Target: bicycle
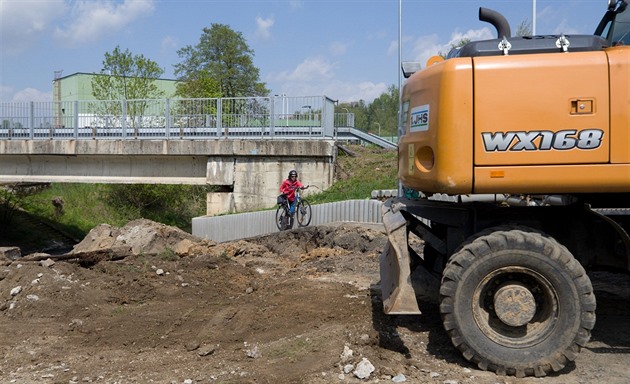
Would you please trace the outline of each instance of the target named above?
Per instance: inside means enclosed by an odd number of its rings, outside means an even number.
[[[306,227],[311,223],[312,211],[310,203],[305,199],[301,197],[301,191],[310,187],[308,186],[295,188],[295,199],[291,205],[286,198],[281,202],[279,202],[276,214],[276,225],[280,231],[291,229],[293,228],[296,219],[299,227]]]

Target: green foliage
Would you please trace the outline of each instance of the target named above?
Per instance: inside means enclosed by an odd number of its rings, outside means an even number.
[[[108,204],[131,219],[142,217],[166,224],[175,226],[190,231],[192,217],[204,215],[206,208],[206,194],[208,190],[205,186],[175,185],[123,184],[108,185],[108,192],[105,197]]]
[[[368,107],[362,99],[358,102],[344,103],[340,103],[337,107],[335,113],[354,113],[354,127],[358,129],[363,131],[367,131],[369,127],[368,118]]]
[[[100,76],[94,76],[92,80],[92,92],[95,98],[99,100],[120,100],[160,98],[165,97],[164,92],[159,89],[155,83],[165,71],[155,62],[146,58],[142,55],[133,55],[129,50],[121,51],[119,45],[110,53],[106,51]]]
[[[167,261],[175,261],[179,259],[179,258],[173,249],[169,247],[165,247],[159,255],[158,255],[162,260]]]
[[[104,223],[120,227],[133,219],[144,218],[178,227],[189,232],[191,231],[192,217],[203,216],[206,211],[206,197],[207,189],[203,186],[171,185],[119,185],[97,184],[52,184],[51,187],[38,193],[24,198],[23,206],[30,212],[42,218],[57,222],[76,238],[81,238],[95,226]],[[58,196],[62,196],[65,203],[63,215],[57,214],[51,200]]]
[[[188,45],[177,52],[182,61],[174,66],[176,75],[180,81],[193,83],[185,88],[181,88],[182,96],[193,97],[197,94],[212,94],[216,91],[214,84],[206,80],[209,78],[214,79],[218,84],[221,97],[266,96],[269,92],[259,78],[259,69],[253,65],[254,52],[248,45],[241,33],[233,30],[227,25],[213,23],[210,28],[204,28],[199,41],[195,47]],[[192,91],[188,93],[183,91]]]
[[[397,136],[399,97],[398,86],[390,85],[387,92],[382,94],[369,105],[368,110],[368,131],[375,134],[380,134],[382,136]]]
[[[348,146],[351,151],[357,153],[356,157],[350,156],[342,152],[339,152],[336,167],[337,181],[326,191],[308,196],[309,203],[316,204],[355,199],[370,199],[372,190],[389,189],[396,189],[398,184],[397,177],[397,151],[385,150],[376,147]]]
[[[518,27],[515,35],[518,36],[531,36],[532,34],[532,26],[530,22],[526,19],[520,23]]]
[[[93,77],[91,83],[93,96],[98,100],[113,100],[108,103],[98,103],[91,106],[91,112],[108,119],[115,119],[122,114],[122,104],[117,100],[133,100],[126,103],[126,114],[130,119],[131,126],[137,134],[141,123],[140,117],[144,115],[148,106],[146,99],[164,98],[165,94],[154,82],[165,72],[157,63],[146,58],[142,55],[134,55],[128,50],[123,51],[117,46],[112,53],[106,52],[102,70],[99,75]]]
[[[470,38],[463,38],[457,42],[450,45],[450,47],[447,52],[440,51],[439,50],[438,55],[444,58],[446,58],[449,52],[453,49],[457,48],[462,47],[472,41],[471,40]]]
[[[0,188],[0,230],[4,231],[11,226],[12,220],[19,205],[18,197],[13,191],[7,188]]]
[[[215,79],[209,74],[207,70],[201,70],[195,73],[191,73],[189,78],[185,81],[177,82],[176,95],[183,98],[220,98],[222,95],[219,81]]]
[[[117,226],[122,226],[127,222],[126,217],[119,215],[119,213],[102,202],[108,186],[99,184],[69,184],[61,183],[52,185],[38,193],[27,196],[23,199],[22,207],[29,212],[41,218],[54,221],[64,227],[74,237],[80,239],[90,230],[99,224],[106,223]],[[64,211],[61,216],[56,213],[55,206],[51,203],[54,198],[62,195],[64,202]]]

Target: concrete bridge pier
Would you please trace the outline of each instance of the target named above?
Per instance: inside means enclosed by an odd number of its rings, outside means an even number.
[[[334,183],[334,166],[336,158],[336,148],[333,141],[288,141],[282,142],[265,142],[265,146],[235,151],[234,156],[209,156],[207,164],[207,184],[213,186],[215,190],[207,193],[207,215],[242,212],[272,207],[275,205],[281,183],[287,177],[290,170],[296,169],[302,183],[314,186],[304,194],[325,190]]]

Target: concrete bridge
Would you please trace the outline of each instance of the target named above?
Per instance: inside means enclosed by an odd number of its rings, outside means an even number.
[[[231,212],[240,212],[274,206],[280,183],[295,168],[304,182],[324,190],[332,185],[337,148],[334,140],[215,140],[78,140],[68,139],[64,140],[0,140],[0,183],[39,182],[96,183],[195,184],[215,186],[216,191],[207,193],[207,215],[213,215]]]
[[[0,103],[0,183],[39,182],[96,183],[196,184],[213,186],[207,197],[207,213],[211,215],[246,211],[269,207],[275,204],[280,184],[292,168],[298,170],[301,180],[324,191],[333,183],[337,141],[368,142],[387,148],[396,148],[396,144],[354,128],[354,113],[335,113],[335,101],[323,96],[285,98],[277,101],[275,97],[259,98],[125,100],[93,100],[52,102]]]

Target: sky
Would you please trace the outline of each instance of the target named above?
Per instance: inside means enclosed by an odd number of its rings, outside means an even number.
[[[503,14],[510,24],[513,34],[522,22],[532,23],[534,3],[536,10],[536,34],[592,34],[606,9],[607,0],[499,0],[164,0],[0,0],[0,101],[52,101],[52,80],[58,70],[64,77],[76,73],[100,73],[105,54],[117,47],[155,61],[164,71],[163,79],[176,79],[172,67],[183,60],[176,52],[183,47],[197,45],[204,29],[215,23],[228,25],[233,31],[240,32],[254,53],[253,63],[260,71],[260,79],[273,94],[290,96],[325,96],[341,102],[371,101],[400,82],[399,52],[403,61],[417,61],[424,65],[428,58],[441,52],[446,53],[451,45],[464,38],[475,40],[496,38],[496,30],[489,24],[478,20],[479,7],[490,8]],[[402,38],[399,51],[399,30]]]

